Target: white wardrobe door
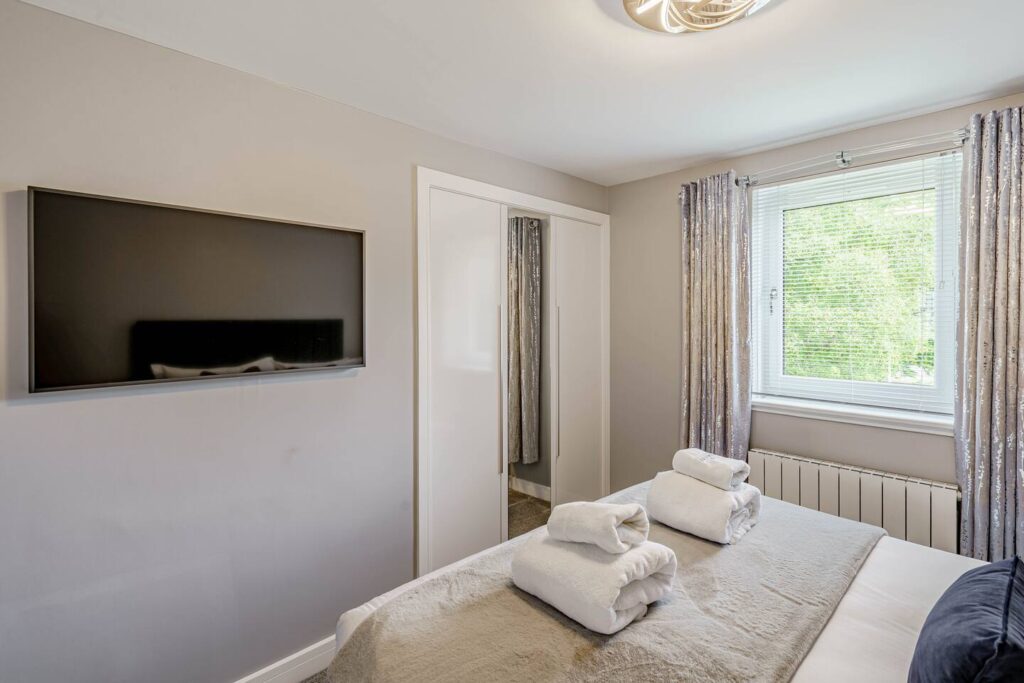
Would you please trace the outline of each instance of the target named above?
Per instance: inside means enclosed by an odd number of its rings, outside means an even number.
[[[435,569],[501,542],[501,476],[502,468],[500,342],[501,205],[480,199],[432,188],[430,198],[429,253],[429,425],[429,505],[428,571]]]
[[[558,411],[557,427],[558,435],[554,483],[556,504],[580,500],[594,500],[604,495],[603,472],[603,424],[602,389],[603,385],[602,256],[602,232],[597,226],[563,218],[553,218],[552,223],[555,240],[556,302],[555,321],[557,341],[557,385],[555,389]]]

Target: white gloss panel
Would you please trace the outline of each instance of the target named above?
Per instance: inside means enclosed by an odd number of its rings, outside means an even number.
[[[558,375],[556,398],[558,409],[558,442],[555,467],[555,504],[581,500],[595,500],[603,496],[602,344],[603,332],[602,307],[602,233],[598,226],[555,216],[551,221],[555,238],[556,294],[555,329]]]
[[[501,205],[491,201],[431,188],[429,239],[429,363],[430,382],[429,411],[423,427],[429,430],[429,505],[427,510],[429,530],[428,569],[441,567],[501,542],[501,474],[502,470],[501,397],[501,253]]]

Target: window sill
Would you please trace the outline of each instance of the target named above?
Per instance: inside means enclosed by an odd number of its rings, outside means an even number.
[[[939,415],[891,409],[844,405],[810,400],[761,395],[755,395],[752,399],[752,410],[758,412],[861,425],[890,429],[948,436],[953,436],[953,421],[952,416]]]

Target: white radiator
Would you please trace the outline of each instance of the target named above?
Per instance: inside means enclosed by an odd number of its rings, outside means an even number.
[[[883,527],[890,536],[950,552],[957,552],[959,490],[954,485],[757,449],[749,450],[750,483],[760,489],[764,495],[835,515]]]

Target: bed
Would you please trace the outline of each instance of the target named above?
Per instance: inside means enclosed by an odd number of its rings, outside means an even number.
[[[701,553],[718,560],[727,548],[756,549],[758,527],[789,533],[790,542],[803,554],[813,554],[815,544],[799,545],[811,527],[829,535],[859,534],[870,539],[861,559],[851,560],[848,583],[839,587],[834,602],[822,598],[819,609],[825,611],[817,626],[810,620],[807,633],[789,644],[779,641],[782,649],[793,648],[794,661],[755,671],[713,662],[697,672],[693,663],[676,663],[662,651],[658,668],[645,668],[644,679],[728,680],[859,681],[905,681],[920,629],[934,602],[958,576],[984,563],[882,535],[864,536],[866,526],[771,499],[766,499],[761,523],[739,544],[723,548],[657,524],[652,526],[652,540],[682,543],[686,553]],[[330,671],[333,681],[363,679],[366,669],[352,677],[356,648],[363,665],[375,656],[382,662],[388,658],[381,638],[396,640],[394,632],[389,635],[380,614],[418,599],[418,595],[443,584],[449,592],[488,563],[513,551],[520,537],[418,578],[342,614],[337,625],[337,655]],[[662,628],[679,628],[670,642],[682,652],[694,641],[693,630],[670,620]],[[581,667],[571,664],[558,679],[590,680],[582,663],[590,654],[584,654],[577,641],[576,655]],[[644,500],[648,482],[607,497],[606,501]],[[576,626],[539,603],[527,608],[547,622],[560,617],[563,631],[573,630]],[[792,586],[772,585],[773,578],[763,586],[761,595],[779,594],[783,598],[774,605],[787,605]],[[507,660],[522,648],[509,643],[509,654],[492,645],[479,656]],[[424,665],[422,679],[460,678],[456,661],[444,676]],[[515,662],[501,661],[492,680],[502,680],[520,669]],[[598,651],[616,641],[590,638],[587,653]],[[621,634],[650,627],[644,621],[658,621],[650,615],[627,628]],[[448,627],[443,618],[429,620],[439,635]],[[691,591],[700,582],[677,575],[677,583],[688,584]],[[461,647],[451,659],[467,659],[467,648]],[[755,631],[768,620],[762,614],[750,627]],[[619,680],[630,680],[629,665],[622,668]],[[390,680],[383,669],[370,677]],[[469,679],[489,668],[482,662]],[[718,584],[698,590],[716,591]],[[479,612],[489,610],[481,601]],[[593,678],[615,679],[607,674]],[[729,565],[717,565],[716,573]],[[468,658],[476,656],[470,648]],[[640,658],[651,659],[650,652]]]

